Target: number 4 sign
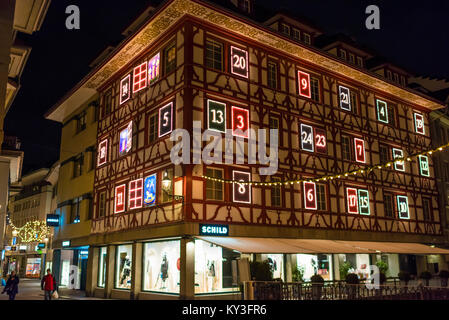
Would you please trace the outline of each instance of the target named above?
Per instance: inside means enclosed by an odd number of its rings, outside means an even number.
[[[240,49],[233,46],[231,46],[231,73],[247,78],[248,78],[248,52],[245,50]]]
[[[387,104],[385,101],[379,100],[377,98],[376,102],[377,106],[378,120],[385,123],[388,123],[388,115]]]
[[[316,191],[316,184],[313,182],[303,182],[304,192],[304,200],[305,208],[308,209],[313,210],[317,210]]]
[[[307,73],[300,71],[298,71],[298,81],[299,91],[299,95],[302,96],[309,98],[311,98],[310,81],[310,75]]]
[[[226,129],[226,104],[211,100],[208,100],[207,103],[208,112],[207,110],[208,124],[208,129],[217,131],[225,133]]]

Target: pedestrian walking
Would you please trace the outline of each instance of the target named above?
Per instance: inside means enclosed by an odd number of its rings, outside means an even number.
[[[8,294],[9,298],[9,300],[15,300],[15,297],[18,292],[18,288],[19,280],[18,276],[17,276],[15,271],[12,271],[7,281],[6,280],[6,285],[3,290],[2,293],[2,294],[6,292]]]
[[[46,275],[42,278],[41,285],[41,289],[44,290],[44,300],[51,300],[54,292],[57,290],[56,282],[54,277],[52,274],[50,269],[47,269],[47,275]]]

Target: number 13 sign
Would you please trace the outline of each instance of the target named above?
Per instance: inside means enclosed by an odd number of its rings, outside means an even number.
[[[248,51],[244,50],[231,46],[231,73],[247,78],[248,78]]]
[[[317,210],[316,191],[316,184],[313,182],[303,182],[304,192],[304,201],[305,207],[306,209]]]

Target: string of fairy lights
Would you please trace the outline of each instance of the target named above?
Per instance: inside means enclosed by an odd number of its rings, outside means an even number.
[[[20,228],[15,226],[11,220],[9,225],[11,226],[13,235],[18,236],[21,243],[40,242],[45,241],[50,233],[50,227],[47,226],[46,221],[34,220],[36,221],[30,221]]]
[[[404,164],[405,166],[405,161],[410,162],[414,160],[412,159],[421,156],[431,155],[434,153],[442,151],[449,147],[449,143],[436,148],[419,153],[412,154],[405,157],[396,158],[392,161],[376,165],[366,166],[363,168],[342,173],[335,174],[317,177],[315,178],[307,178],[291,180],[281,181],[271,181],[267,182],[251,181],[240,181],[229,179],[224,179],[212,177],[206,175],[202,175],[202,178],[216,182],[237,184],[242,185],[267,186],[284,185],[288,185],[299,184],[303,182],[315,182],[332,180],[346,178],[350,176],[356,176],[358,175],[372,172],[374,170],[381,170],[384,168],[388,168],[396,164]]]

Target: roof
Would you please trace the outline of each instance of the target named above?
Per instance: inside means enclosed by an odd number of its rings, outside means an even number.
[[[403,67],[399,64],[395,62],[392,62],[391,59],[388,59],[384,57],[378,55],[366,61],[366,65],[368,69],[373,70],[381,68],[385,66],[387,66],[409,76],[413,76],[413,74],[408,71],[407,70],[407,69]]]
[[[315,39],[315,45],[320,48],[326,50],[340,43],[350,47],[355,51],[359,51],[359,55],[360,54],[368,58],[376,55],[375,51],[371,48],[358,42],[354,37],[351,37],[341,33],[339,33],[332,35],[321,35]]]

